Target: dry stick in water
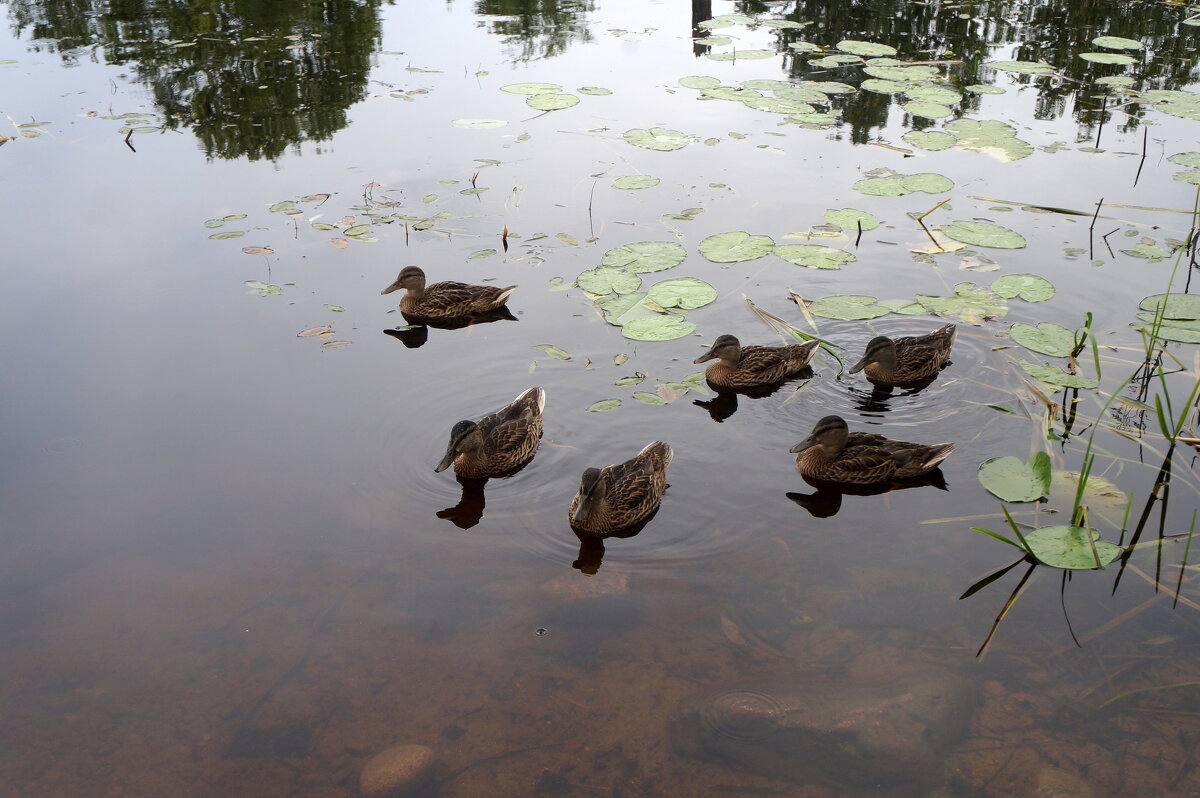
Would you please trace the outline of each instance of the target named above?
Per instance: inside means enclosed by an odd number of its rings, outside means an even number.
[[[1138,168],[1133,185],[1136,187],[1146,158],[1146,152],[1148,136],[1148,128],[1143,127],[1144,132],[1142,153]]]
[[[1104,199],[1102,196],[1096,206],[1096,207],[1089,230],[1089,255],[1090,259],[1094,260],[1094,240],[1093,238],[1094,228],[1098,215],[1100,209],[1103,204]]]
[[[856,220],[857,226],[858,231],[855,243],[855,247],[858,248],[861,238],[863,231],[861,218]]]
[[[1094,147],[1099,148],[1100,139],[1104,124],[1107,104],[1107,97],[1104,97],[1102,103],[1102,107],[1100,111],[1100,122]]]

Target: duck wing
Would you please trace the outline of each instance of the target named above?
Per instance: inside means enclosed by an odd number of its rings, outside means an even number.
[[[447,315],[466,315],[492,309],[504,303],[515,287],[498,288],[493,286],[471,285],[453,281],[444,281],[427,286],[421,305],[440,307]]]

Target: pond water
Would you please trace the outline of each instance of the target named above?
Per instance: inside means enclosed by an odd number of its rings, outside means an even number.
[[[128,2],[8,0],[0,49],[4,112],[6,406],[0,486],[0,782],[6,795],[356,796],[364,763],[391,744],[428,745],[436,757],[428,796],[1200,795],[1200,585],[1187,553],[1200,487],[1193,470],[1196,313],[1180,312],[1151,351],[1162,366],[1127,384],[1146,356],[1136,317],[1144,296],[1189,289],[1198,173],[1200,8],[1165,2],[498,2]],[[819,746],[792,746],[774,729],[748,743],[722,728],[691,728],[678,708],[712,690],[745,689],[783,703],[814,688],[853,708],[913,674],[950,674],[962,683],[931,758],[905,777],[807,769]],[[712,396],[692,363],[720,333],[771,346],[784,340],[746,301],[811,335],[802,300],[865,294],[904,310],[870,318],[811,317],[849,366],[874,335],[912,335],[958,323],[952,363],[929,388],[882,396],[821,353],[812,374],[762,398]],[[942,470],[947,482],[864,496],[813,491],[787,451],[828,414],[896,439],[957,444]],[[988,458],[1048,453],[1054,473],[1047,501],[1005,504],[1024,529],[1069,523],[1088,446],[1095,458],[1084,504],[1103,540],[1135,548],[1100,571],[1034,565],[1019,552],[971,528],[1014,536],[976,469]],[[638,536],[580,543],[566,519],[582,470],[624,460],[655,439],[675,448],[661,510]],[[533,384],[547,391],[544,440],[528,467],[477,492],[434,470],[454,422],[491,413]],[[677,276],[704,281],[716,299],[689,311],[642,305],[630,315],[683,328],[672,340],[631,339],[574,280],[639,241],[680,244],[682,261],[662,273],[642,270],[641,290]],[[453,329],[410,327],[384,289],[410,263],[437,280],[517,286],[507,319]],[[1091,337],[1075,361],[1021,348],[1012,324],[1082,327],[1088,313]],[[722,257],[712,250],[732,232],[837,250],[842,268],[811,268],[783,259],[831,252],[789,249]],[[1055,365],[1100,382],[1077,390],[1035,380],[1020,363]],[[860,180],[928,173],[943,177],[917,191]],[[956,240],[924,232],[956,222],[988,222]],[[830,229],[826,211],[850,208],[867,221]],[[1011,274],[1026,294],[1004,300],[987,288]],[[1156,400],[1180,429],[1172,447],[1159,427]],[[658,178],[643,189],[613,187],[627,176]],[[966,282],[973,302],[938,302]],[[691,733],[707,742],[699,757],[678,741]],[[1025,246],[975,236],[1016,231]]]

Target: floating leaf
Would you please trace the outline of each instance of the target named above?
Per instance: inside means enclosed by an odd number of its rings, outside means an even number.
[[[1108,564],[1121,553],[1121,548],[1111,543],[1101,541],[1097,530],[1071,526],[1060,525],[1041,528],[1024,534],[1024,538],[1038,561],[1048,566],[1066,569],[1093,569]]]
[[[1035,302],[1047,300],[1054,295],[1055,289],[1051,283],[1040,276],[1026,273],[1005,276],[995,279],[989,288],[1001,297],[1010,298],[1018,297],[1026,301]]]
[[[641,372],[636,372],[634,376],[625,377],[614,382],[614,386],[626,386],[639,384],[646,379],[646,375]]]
[[[646,298],[664,308],[678,307],[687,311],[709,304],[717,298],[717,291],[710,284],[696,278],[686,277],[660,281],[649,288]]]
[[[569,353],[555,346],[548,344],[543,344],[541,345],[535,345],[533,348],[541,349],[553,358],[561,360],[570,360],[571,356]]]
[[[656,186],[661,182],[660,178],[643,175],[633,175],[615,178],[611,186],[618,189],[642,189]]]
[[[580,102],[578,97],[570,94],[550,93],[540,93],[527,97],[526,104],[535,109],[545,111],[561,110],[576,105]]]
[[[686,76],[679,79],[678,84],[686,88],[695,89],[703,89],[714,88],[722,84],[720,80],[714,77],[706,76]]]
[[[454,119],[452,123],[454,126],[466,129],[485,129],[501,127],[507,125],[507,121],[496,119],[470,118]]]
[[[938,75],[935,67],[925,65],[911,66],[897,66],[875,65],[865,67],[862,72],[875,78],[905,82],[913,82],[933,79]]]
[[[1005,316],[1008,309],[1006,301],[988,289],[982,288],[969,281],[955,285],[955,295],[938,297],[918,295],[915,299],[929,312],[944,316],[956,316],[969,323],[978,324],[985,320]]]
[[[868,78],[862,82],[860,88],[866,91],[882,94],[893,94],[903,91],[907,84],[903,82],[879,78]]]
[[[644,308],[644,312],[635,313],[625,318],[626,314],[638,306],[646,296],[646,292],[634,292],[632,293],[611,295],[598,300],[596,304],[605,312],[605,321],[616,326],[622,326],[627,320],[649,314],[654,311]]]
[[[956,137],[943,131],[934,130],[932,131],[908,131],[901,137],[904,141],[912,146],[929,151],[941,151],[954,145],[957,141]]]
[[[1030,350],[1051,356],[1062,357],[1067,356],[1075,347],[1075,333],[1058,324],[1043,322],[1035,326],[1022,323],[1014,324],[1010,330],[1010,336],[1019,344]]]
[[[996,61],[983,64],[994,69],[1022,74],[1049,74],[1054,72],[1053,67],[1047,64],[1039,62],[1019,61]]]
[[[829,209],[824,212],[823,217],[829,223],[853,231],[861,228],[864,232],[878,227],[879,219],[871,213],[855,209],[847,208],[845,209]]]
[[[314,327],[308,328],[297,333],[297,337],[307,337],[318,336],[324,333],[331,332],[332,328],[328,325],[322,325]]]
[[[741,24],[745,25],[750,24],[754,21],[751,17],[738,14],[724,14],[699,22],[697,26],[704,29],[709,30],[733,26]]]
[[[272,204],[268,207],[269,212],[277,212],[285,210],[292,207],[296,204],[295,201],[287,200],[289,201],[283,201]]]
[[[796,265],[820,269],[839,269],[843,264],[855,261],[856,256],[846,251],[827,246],[807,244],[808,245],[779,245],[775,247],[775,254],[787,261]]]
[[[244,281],[244,285],[253,290],[257,291],[260,296],[268,296],[281,294],[282,290],[279,285],[268,284],[255,280]]]
[[[774,241],[767,235],[754,235],[741,231],[735,231],[719,234],[711,235],[702,240],[698,246],[699,250],[708,260],[719,263],[727,263],[752,260],[769,253],[774,250]]]
[[[322,344],[322,349],[329,349],[338,348],[350,345],[353,342],[345,340],[338,340],[336,341],[328,341]]]
[[[635,273],[650,273],[674,267],[686,259],[686,249],[678,242],[645,241],[624,245],[608,250],[602,258],[602,266],[626,269]]]
[[[329,240],[330,245],[340,249],[346,249],[349,245],[349,241],[344,238],[336,237]]]
[[[637,291],[641,283],[641,278],[625,269],[615,268],[607,266],[600,266],[581,273],[576,280],[576,284],[581,288],[593,294],[607,294],[611,293],[626,294]]]
[[[656,127],[648,129],[630,129],[623,134],[624,140],[635,146],[661,151],[670,151],[677,150],[696,140],[696,137],[671,129]]]
[[[1107,86],[1126,87],[1134,85],[1136,82],[1132,77],[1117,75],[1115,76],[1107,76],[1098,78],[1094,81],[1096,85]]]
[[[622,327],[622,332],[625,337],[636,340],[653,341],[660,341],[676,339],[692,333],[695,329],[695,325],[678,316],[663,314],[657,314],[653,316],[631,320]]]
[[[502,91],[518,94],[535,95],[561,92],[562,86],[558,84],[530,82],[509,84],[501,87]]]
[[[590,86],[584,86],[577,89],[579,93],[591,96],[604,96],[611,95],[612,91],[606,88]]]
[[[1002,500],[1012,502],[1030,502],[1041,498],[1048,492],[1050,485],[1049,457],[1043,452],[1037,452],[1028,465],[1016,457],[1010,456],[992,458],[983,462],[979,467],[977,476],[983,487]]]
[[[895,174],[890,176],[865,178],[854,183],[852,187],[865,194],[877,196],[900,196],[919,191],[930,193],[941,193],[953,189],[954,183],[948,178],[936,173],[919,173],[910,175]]]
[[[828,297],[815,300],[808,305],[808,311],[814,315],[826,318],[846,320],[857,320],[875,318],[885,315],[891,312],[890,308],[878,304],[875,297],[862,295],[845,295]]]
[[[1010,125],[994,120],[957,119],[946,124],[945,129],[959,138],[957,146],[985,153],[1003,162],[1007,162],[1026,157],[1033,152],[1032,145],[1016,137],[1016,129]]]
[[[649,404],[667,404],[666,400],[656,394],[650,393],[643,391],[636,391],[632,394],[634,398],[642,402]]]
[[[962,100],[962,96],[958,92],[940,85],[928,83],[906,85],[904,92],[910,100],[928,102],[943,105],[958,103]]]
[[[610,410],[620,406],[621,402],[620,398],[611,398],[598,401],[587,407],[585,411],[592,412],[598,412]]]
[[[1124,254],[1138,258],[1148,259],[1152,261],[1168,257],[1171,253],[1170,251],[1144,242],[1140,242],[1131,249],[1119,250]]]
[[[914,116],[931,119],[939,119],[948,117],[953,115],[953,110],[944,105],[936,103],[923,101],[914,101],[903,104],[902,108],[905,112]]]
[[[242,251],[247,254],[256,255],[264,255],[273,254],[274,250],[269,247],[259,246],[254,246],[250,247],[243,247]]]
[[[468,255],[468,259],[478,259],[492,256],[497,254],[497,250],[493,248],[488,248],[486,249],[479,250]]]
[[[1195,185],[1200,185],[1200,170],[1190,170],[1192,171],[1181,172],[1174,175],[1173,179]]]
[[[942,233],[953,239],[970,245],[1012,249],[1026,247],[1026,241],[1019,233],[1004,227],[986,222],[976,221],[955,221],[939,228]],[[1002,296],[1012,296],[1001,293]]]
[[[226,231],[220,233],[212,234],[207,237],[210,239],[221,240],[244,236],[246,231]]]
[[[1003,88],[992,85],[975,84],[964,87],[965,90],[975,94],[982,94],[997,95],[1006,93]]]
[[[1030,375],[1043,382],[1064,387],[1081,388],[1095,388],[1099,384],[1097,380],[1079,375],[1071,375],[1056,366],[1048,365],[1039,365],[1022,359],[1018,362]]]
[[[837,49],[860,56],[870,57],[879,56],[891,56],[896,54],[897,50],[893,47],[887,45],[855,40],[841,40],[836,45]]]
[[[1110,49],[1126,49],[1135,50],[1143,48],[1143,44],[1139,41],[1127,38],[1112,36],[1101,36],[1091,40],[1094,45]]]
[[[1128,55],[1112,53],[1081,53],[1078,57],[1091,62],[1104,64],[1129,65],[1137,62],[1135,59]]]
[[[713,53],[706,53],[706,57],[715,61],[758,60],[767,59],[775,57],[778,53],[773,50],[757,49],[746,49],[744,50],[735,50],[731,52]]]
[[[1165,318],[1172,319],[1200,320],[1200,295],[1176,293],[1158,294],[1145,297],[1139,304],[1141,310],[1159,313]]]
[[[343,234],[349,236],[357,236],[362,235],[370,231],[371,227],[367,224],[360,224],[349,227],[343,230]]]
[[[556,238],[565,244],[572,246],[578,246],[578,241],[572,236],[566,233],[559,232],[555,236]]]
[[[209,219],[204,222],[204,226],[210,228],[214,228],[222,226],[226,223],[224,219]]]

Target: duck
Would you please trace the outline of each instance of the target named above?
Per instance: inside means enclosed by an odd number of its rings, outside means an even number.
[[[427,285],[424,271],[416,266],[406,266],[399,274],[395,281],[380,293],[384,295],[400,289],[407,289],[400,302],[400,310],[407,316],[430,319],[460,318],[495,311],[503,306],[517,286],[498,287],[474,285],[451,281],[445,281]]]
[[[571,503],[568,515],[571,528],[578,534],[617,536],[628,533],[649,520],[658,510],[662,495],[667,486],[664,473],[674,457],[671,446],[661,441],[655,441],[643,448],[638,454],[622,463],[586,469],[581,478],[579,488]]]
[[[452,465],[459,479],[481,479],[512,475],[525,466],[535,454],[542,434],[545,391],[539,387],[531,387],[503,408],[476,421],[462,420],[453,426],[444,456],[433,470],[440,473]]]
[[[788,450],[796,455],[796,465],[802,476],[810,482],[847,485],[877,485],[902,482],[924,476],[936,469],[942,461],[954,451],[955,443],[945,443],[931,445],[892,440],[875,433],[850,432],[844,419],[834,414],[819,420],[808,437]]]
[[[775,347],[755,345],[742,346],[738,338],[732,335],[726,334],[718,337],[707,352],[693,361],[698,364],[711,360],[717,361],[708,366],[705,373],[708,383],[715,389],[735,392],[752,390],[776,385],[796,375],[807,366],[814,356],[819,345],[817,341]]]
[[[882,388],[919,386],[931,381],[948,363],[957,328],[954,324],[948,324],[926,335],[892,339],[886,336],[877,336],[869,342],[862,358],[850,370],[851,374],[864,370],[867,379],[874,385]]]

